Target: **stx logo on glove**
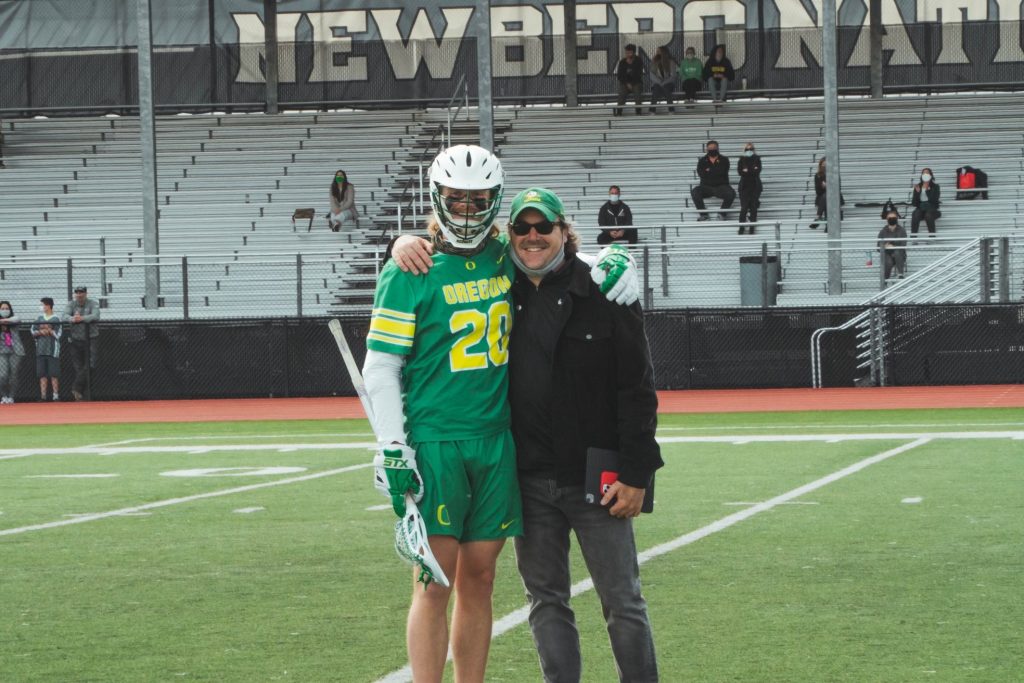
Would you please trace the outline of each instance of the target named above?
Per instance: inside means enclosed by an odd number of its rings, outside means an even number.
[[[410,469],[408,461],[400,452],[389,451],[385,450],[381,461],[381,465],[386,468],[403,469]]]

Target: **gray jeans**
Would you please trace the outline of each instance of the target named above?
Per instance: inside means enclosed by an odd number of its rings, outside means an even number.
[[[14,353],[0,353],[0,395],[5,397],[9,396],[13,397],[17,389],[18,379],[17,375],[19,366],[23,357]]]
[[[524,535],[515,539],[516,558],[530,604],[529,621],[540,659],[544,680],[548,683],[577,683],[581,676],[581,657],[578,631],[570,602],[571,582],[569,564],[570,531],[574,531],[601,603],[620,681],[632,683],[647,683],[659,681],[654,644],[645,600],[642,596],[632,521],[612,517],[603,506],[585,503],[582,486],[558,488],[555,481],[543,477],[519,476],[523,506]]]
[[[710,78],[708,81],[708,88],[711,94],[713,101],[725,101],[730,82],[726,78],[720,79]]]

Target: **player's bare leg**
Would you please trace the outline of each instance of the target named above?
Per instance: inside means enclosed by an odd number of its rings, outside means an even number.
[[[492,627],[492,597],[497,558],[504,544],[503,540],[468,542],[460,546],[454,584],[456,595],[452,621],[452,648],[455,666],[455,683],[482,683],[487,663]]]
[[[414,682],[419,683],[439,683],[442,678],[448,651],[447,609],[451,595],[451,588],[445,588],[433,581],[424,591],[423,585],[416,580],[420,571],[417,566],[414,570],[413,594],[407,622],[407,645]],[[460,547],[455,537],[432,535],[427,539],[436,558],[447,577],[455,576]]]

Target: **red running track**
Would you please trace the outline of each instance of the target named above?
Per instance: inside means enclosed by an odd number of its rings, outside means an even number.
[[[885,409],[986,408],[1024,408],[1024,385],[981,385],[971,386],[732,390],[700,390],[659,392],[659,413],[716,413],[817,411]],[[244,399],[102,402],[21,403],[0,406],[0,425],[32,425],[167,422],[207,422],[261,420],[316,420],[365,417],[356,397],[338,398]]]

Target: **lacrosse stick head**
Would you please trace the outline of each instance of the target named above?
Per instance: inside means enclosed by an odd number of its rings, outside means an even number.
[[[425,524],[411,494],[406,494],[406,514],[395,525],[395,549],[400,558],[420,569],[418,580],[423,583],[425,588],[432,582],[436,582],[445,588],[450,587],[449,581],[432,552],[429,546]]]

